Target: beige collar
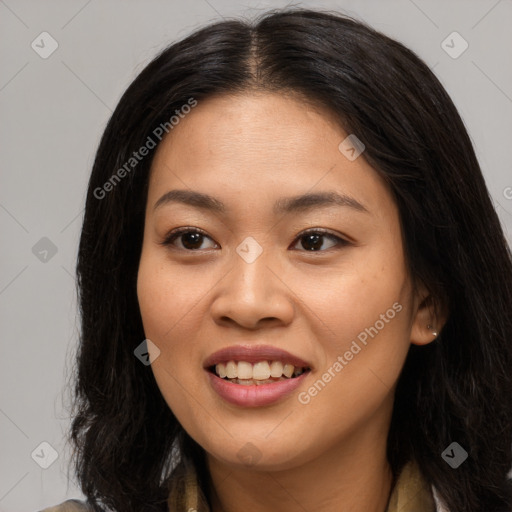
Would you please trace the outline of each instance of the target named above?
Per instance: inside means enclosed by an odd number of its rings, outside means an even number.
[[[425,481],[418,466],[415,462],[410,462],[405,465],[398,478],[392,492],[386,512],[436,512],[436,504],[430,487]],[[173,475],[168,501],[169,512],[194,510],[198,512],[210,512],[207,502],[203,494],[199,489],[195,471],[192,466],[186,468],[184,464],[179,464]]]
[[[388,507],[386,512],[405,512],[409,511],[422,512],[436,512],[436,504],[430,487],[425,481],[418,466],[415,462],[408,462],[401,472],[393,489],[390,499]]]

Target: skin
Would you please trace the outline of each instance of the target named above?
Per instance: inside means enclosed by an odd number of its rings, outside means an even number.
[[[411,343],[426,344],[435,339],[427,325],[441,326],[427,307],[428,297],[423,286],[414,291],[404,257],[399,213],[387,185],[362,156],[351,162],[337,147],[348,136],[329,112],[291,96],[254,92],[232,96],[216,96],[200,102],[159,145],[151,169],[137,291],[145,334],[161,351],[151,366],[162,395],[185,430],[205,449],[211,478],[210,496],[213,512],[316,510],[385,512],[393,480],[385,452],[396,382]],[[285,399],[266,407],[244,408],[225,402],[211,387],[202,362],[219,349],[241,343],[275,345],[308,361],[313,369],[298,390]],[[372,326],[397,302],[403,307],[308,404],[299,403],[297,394],[308,390],[366,328]],[[369,211],[364,213],[346,206],[316,207],[310,211],[275,216],[271,209],[278,198],[331,190],[354,198]],[[160,196],[173,189],[195,190],[214,196],[230,208],[227,214],[214,213],[176,202],[153,209]],[[312,251],[301,233],[310,228],[325,228],[348,243],[325,237],[319,241],[320,250]],[[235,250],[246,237],[253,237],[264,251],[249,265]],[[183,236],[166,246],[161,244],[171,230],[181,227],[199,228],[208,234],[198,241]],[[256,447],[259,461],[250,467],[236,455],[249,441]]]

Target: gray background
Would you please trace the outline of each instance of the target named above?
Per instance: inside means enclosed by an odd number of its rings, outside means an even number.
[[[215,0],[159,1],[30,1],[0,0],[1,72],[0,78],[1,152],[0,223],[2,238],[0,281],[0,306],[2,337],[2,356],[0,360],[0,511],[34,511],[72,497],[83,498],[74,481],[66,478],[70,449],[63,440],[70,421],[65,407],[69,402],[69,385],[78,330],[74,270],[87,181],[100,135],[122,92],[158,50],[207,22],[226,17],[253,16],[271,7],[286,7],[287,2]],[[472,138],[491,194],[510,243],[512,230],[512,180],[511,165],[512,117],[512,30],[512,4],[511,0],[447,1],[408,0],[338,1],[297,2],[293,5],[338,10],[364,20],[414,50],[435,72],[457,105]],[[440,45],[455,30],[470,44],[467,50],[454,60]],[[56,51],[44,60],[30,45],[45,30],[59,43]],[[51,450],[41,442],[49,443],[60,456],[45,470],[36,461],[48,460]],[[458,40],[449,44],[460,49]],[[52,255],[51,244],[58,250]]]

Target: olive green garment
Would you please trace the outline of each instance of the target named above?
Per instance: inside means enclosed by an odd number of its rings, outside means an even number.
[[[431,487],[425,481],[416,462],[410,462],[405,465],[398,478],[392,492],[386,512],[448,512],[441,508],[436,508],[436,504]],[[173,481],[173,486],[169,495],[168,506],[170,512],[194,511],[201,512],[211,512],[203,495],[199,490],[193,467],[184,468],[183,466],[178,466]]]
[[[437,512],[436,504],[431,488],[424,480],[416,463],[410,462],[403,469],[393,489],[386,512]],[[199,490],[194,470],[190,467],[186,468],[182,465],[178,465],[174,474],[173,483],[169,496],[168,502],[169,512],[186,512],[192,510],[199,512],[210,512],[204,496]],[[69,500],[59,505],[45,509],[40,512],[90,512],[90,508],[83,502],[76,500]]]

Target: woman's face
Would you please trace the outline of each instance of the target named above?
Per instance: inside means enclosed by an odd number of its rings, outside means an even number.
[[[201,102],[175,126],[157,149],[151,171],[137,289],[145,335],[159,350],[151,349],[153,373],[163,396],[184,429],[208,452],[209,458],[231,466],[256,464],[261,469],[286,469],[333,451],[357,450],[359,445],[385,440],[391,412],[394,388],[411,342],[421,344],[431,339],[420,298],[414,295],[405,262],[397,207],[386,184],[348,142],[338,148],[347,135],[326,111],[314,109],[300,101],[276,94],[218,96]],[[217,371],[242,379],[242,384],[224,379],[209,370],[214,363],[224,363]],[[184,227],[190,231],[165,243],[171,230]],[[306,370],[298,377],[287,377],[292,364]],[[222,349],[233,349],[215,356]]]

